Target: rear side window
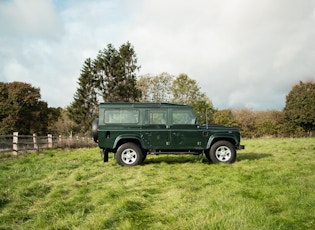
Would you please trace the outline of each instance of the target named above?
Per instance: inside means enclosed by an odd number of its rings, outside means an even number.
[[[165,126],[166,122],[166,111],[156,110],[150,110],[152,111],[148,111],[149,119],[149,124],[164,124]]]
[[[104,123],[109,124],[135,124],[139,123],[139,110],[135,109],[111,109],[109,110],[105,110],[104,117]]]

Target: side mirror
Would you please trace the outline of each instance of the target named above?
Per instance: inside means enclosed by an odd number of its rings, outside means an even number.
[[[200,123],[197,117],[196,116],[194,124],[199,125]]]

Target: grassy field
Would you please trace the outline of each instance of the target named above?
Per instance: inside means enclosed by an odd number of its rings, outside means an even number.
[[[237,160],[233,165],[221,164],[210,164],[205,159],[202,164],[197,156],[189,155],[170,155],[148,156],[143,165],[134,167],[120,167],[110,153],[109,163],[103,163],[97,148],[76,150],[56,150],[30,154],[26,157],[0,159],[0,229],[198,229],[315,229],[315,138],[309,139],[264,139],[242,140],[247,149],[238,152]]]

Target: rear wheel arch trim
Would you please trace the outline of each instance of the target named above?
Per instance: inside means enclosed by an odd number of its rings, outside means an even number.
[[[138,145],[140,149],[143,149],[143,145],[142,141],[140,137],[132,136],[126,135],[128,136],[120,135],[122,136],[118,136],[115,141],[114,144],[113,148],[117,150],[120,146],[124,144],[129,142],[134,143]]]

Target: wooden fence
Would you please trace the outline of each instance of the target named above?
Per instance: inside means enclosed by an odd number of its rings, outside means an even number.
[[[56,137],[50,134],[46,136],[37,136],[36,134],[30,135],[19,135],[18,132],[14,132],[13,135],[0,135],[0,153],[4,153],[11,152],[15,155],[18,155],[19,152],[32,151],[37,151],[45,149],[60,148],[69,148],[92,147],[97,147],[92,138],[86,137],[78,137],[80,136],[70,137],[60,136]]]

